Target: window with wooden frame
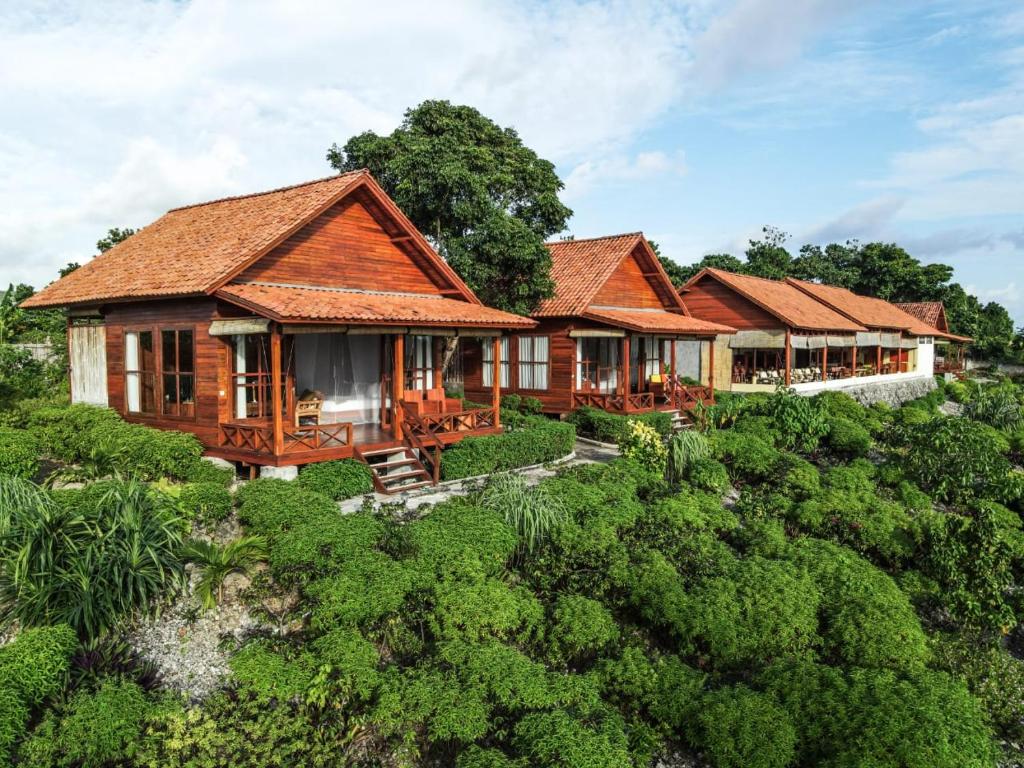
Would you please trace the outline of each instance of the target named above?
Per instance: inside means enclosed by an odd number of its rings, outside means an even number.
[[[518,340],[518,376],[520,389],[537,390],[547,390],[549,375],[549,340],[547,336],[520,336]]]
[[[161,329],[161,415],[177,418],[195,419],[195,333],[193,328],[173,329]]]
[[[153,332],[149,330],[126,330],[125,335],[125,406],[128,414],[155,415],[156,411],[156,351],[154,347]]]
[[[493,387],[493,340],[485,337],[481,340],[482,354],[482,387]],[[500,388],[510,388],[510,337],[502,337],[500,341]]]
[[[616,337],[589,337],[576,339],[577,344],[576,389],[582,391],[594,391],[602,393],[613,393],[617,391],[619,383],[620,350],[623,339]]]
[[[233,361],[232,365],[233,413],[235,419],[269,419],[273,416],[272,397],[272,375],[270,363],[270,338],[268,334],[240,334],[232,337]],[[286,336],[282,343],[281,401],[282,413],[287,415],[289,408],[288,393],[294,370],[294,347]]]

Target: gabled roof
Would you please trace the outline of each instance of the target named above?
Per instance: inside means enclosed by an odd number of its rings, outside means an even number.
[[[586,239],[566,240],[546,243],[552,258],[551,276],[555,287],[555,296],[543,301],[532,316],[537,317],[569,317],[582,315],[597,294],[623,261],[639,246],[648,254],[653,280],[663,283],[664,293],[673,308],[685,313],[685,307],[642,233],[636,232]]]
[[[156,221],[23,302],[23,306],[32,308],[101,303],[111,301],[210,294],[323,212],[347,196],[361,189],[404,235],[403,244],[431,262],[461,298],[479,304],[475,296],[435,252],[367,171],[361,170],[264,192],[228,198],[173,209]]]
[[[938,336],[961,342],[970,342],[974,340],[970,337],[962,336],[950,333],[943,302],[912,302],[896,303],[897,307],[920,320],[929,326],[939,331]]]
[[[855,332],[867,330],[860,324],[855,322],[787,282],[733,273],[713,268],[705,268],[685,283],[684,291],[705,277],[711,277],[735,291],[774,316],[792,328],[813,330]]]
[[[676,313],[656,310],[651,311],[590,307],[584,312],[584,317],[642,333],[658,333],[714,336],[720,334],[732,334],[736,332],[734,328]]]
[[[937,335],[937,329],[924,323],[916,317],[900,309],[895,305],[882,299],[856,294],[846,288],[787,278],[787,282],[839,312],[869,328],[900,330],[919,336]]]
[[[948,325],[946,321],[944,306],[942,302],[937,301],[933,302],[908,302],[896,303],[897,307],[920,320],[929,326],[941,331],[948,331]]]
[[[537,324],[533,320],[473,303],[431,295],[390,292],[376,292],[331,288],[250,282],[228,284],[215,292],[217,297],[279,322],[336,323],[396,325],[450,326],[529,329]]]

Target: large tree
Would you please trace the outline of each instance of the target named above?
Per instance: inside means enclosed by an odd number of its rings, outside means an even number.
[[[525,146],[515,130],[501,127],[471,107],[455,105],[445,101],[426,101],[406,112],[403,122],[387,137],[369,131],[351,138],[342,146],[332,145],[326,157],[339,172],[367,168],[402,209],[485,304],[526,315],[542,300],[552,294],[551,259],[543,241],[564,229],[572,212],[557,197],[563,186],[552,164]]]

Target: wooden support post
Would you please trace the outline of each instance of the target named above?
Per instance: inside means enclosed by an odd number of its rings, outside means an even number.
[[[501,346],[502,337],[498,336],[494,336],[492,341],[493,357],[492,390],[492,407],[494,410],[494,425],[496,428],[500,427],[500,400]]]
[[[821,373],[823,382],[827,381],[828,359],[828,347],[826,343],[822,350],[822,371]]]
[[[882,347],[880,343],[877,349],[876,372],[879,376],[882,372],[882,362],[883,358],[882,353]]]
[[[283,454],[282,390],[281,351],[281,333],[280,326],[275,324],[272,330],[270,339],[271,367],[273,443],[273,450],[275,457]]]
[[[852,348],[852,361],[851,366],[852,376],[856,378],[858,369],[857,358],[858,350],[856,342]]]
[[[399,441],[402,437],[402,423],[404,419],[404,415],[401,402],[404,395],[404,383],[405,379],[404,364],[404,335],[399,334],[394,336],[392,370],[393,379],[392,408],[392,425],[394,438]]]
[[[432,387],[436,389],[443,389],[443,356],[444,350],[443,341],[443,337],[437,336],[431,337],[432,379]]]
[[[785,368],[784,377],[785,385],[787,388],[791,386],[792,380],[792,364],[791,329],[787,327],[785,341]]]
[[[623,405],[625,411],[630,391],[630,337],[627,335],[622,338],[622,367],[623,375],[622,390],[624,397]]]
[[[670,374],[673,378],[677,376],[676,340],[675,338],[669,339],[670,349]]]
[[[898,334],[897,360],[896,373],[903,373],[903,360],[902,337],[902,330],[900,330]]]
[[[708,386],[710,390],[712,403],[714,402],[715,382],[715,345],[718,337],[708,340],[709,348],[709,365]]]

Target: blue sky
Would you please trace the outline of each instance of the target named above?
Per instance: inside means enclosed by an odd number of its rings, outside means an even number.
[[[739,251],[767,223],[791,233],[793,251],[806,241],[894,239],[921,259],[954,265],[957,280],[986,300],[999,300],[1024,326],[1024,4],[1009,0],[869,2],[846,0],[696,0],[679,3],[355,3],[312,0],[298,14],[292,2],[200,0],[194,2],[93,0],[89,3],[23,2],[0,8],[0,282],[46,283],[64,262],[89,258],[96,240],[109,226],[142,226],[173,205],[291,183],[328,174],[324,150],[362,130],[390,131],[406,107],[431,97],[475,105],[500,123],[518,128],[527,143],[555,163],[567,185],[565,199],[575,212],[569,230],[578,237],[643,229],[672,259],[688,264],[708,252]]]

